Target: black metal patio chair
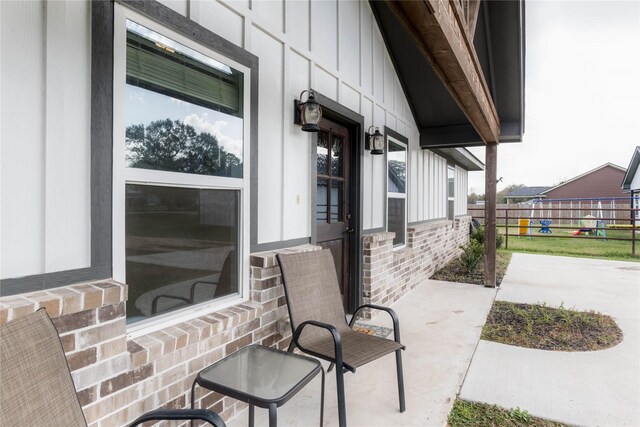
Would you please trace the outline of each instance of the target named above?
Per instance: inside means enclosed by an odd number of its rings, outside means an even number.
[[[25,315],[0,326],[0,426],[63,426],[68,427],[87,426],[76,392],[61,342],[56,329],[45,310],[41,309],[35,312]],[[143,414],[130,425],[135,426],[147,421],[172,420],[202,420],[216,427],[224,427],[225,423],[216,413],[201,409],[160,409]]]
[[[293,336],[288,351],[292,351],[297,347],[302,351],[319,358],[332,362],[331,369],[335,363],[336,370],[339,420],[340,427],[346,426],[346,413],[343,375],[345,371],[355,372],[358,367],[391,353],[396,352],[396,362],[400,412],[405,412],[404,386],[401,353],[406,348],[401,343],[398,317],[391,308],[368,304],[358,307],[349,324],[347,323],[331,251],[326,250],[287,254],[278,254],[277,258],[281,269]],[[368,308],[385,311],[392,317],[394,329],[394,340],[387,339],[357,332],[352,329],[359,311],[364,308]]]

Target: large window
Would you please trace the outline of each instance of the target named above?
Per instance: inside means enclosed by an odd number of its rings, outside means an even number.
[[[121,7],[116,7],[116,22],[126,27],[115,35],[114,110],[121,109],[114,119],[114,277],[128,284],[127,322],[132,323],[173,312],[186,307],[242,296],[247,280],[243,267],[244,252],[248,247],[248,227],[246,210],[248,206],[247,123],[245,108],[248,98],[246,88],[248,69]]]
[[[407,168],[407,146],[391,137],[387,135],[387,158],[388,168],[387,191],[387,230],[396,234],[393,242],[394,248],[403,247],[406,243],[406,225],[407,221],[406,204],[406,198],[407,190],[406,186]]]

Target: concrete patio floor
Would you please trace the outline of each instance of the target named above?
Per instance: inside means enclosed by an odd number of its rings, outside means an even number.
[[[473,285],[433,281],[427,281],[393,305],[400,319],[402,341],[407,348],[403,355],[407,411],[399,413],[395,363],[395,355],[390,355],[357,369],[357,373],[345,373],[345,382],[348,426],[440,426],[444,425],[463,380],[479,338],[480,332],[495,296],[496,290]],[[320,377],[318,376],[287,403],[278,409],[278,426],[317,426],[319,422]],[[324,426],[338,426],[335,375],[333,371],[327,374]],[[229,427],[247,426],[248,410],[230,420]],[[267,410],[256,408],[256,425],[268,425]],[[391,327],[391,323],[386,314],[381,313],[368,323]],[[329,364],[324,363],[325,370]]]
[[[573,425],[594,426],[640,426],[640,264],[636,263],[525,254],[516,253],[513,257],[496,299],[524,303],[546,303],[551,306],[563,304],[565,308],[588,311],[594,310],[613,316],[624,333],[623,341],[613,348],[590,352],[557,352],[522,348],[484,341],[480,341],[462,388],[460,398],[468,400],[485,402],[508,408],[521,407],[533,415]]]

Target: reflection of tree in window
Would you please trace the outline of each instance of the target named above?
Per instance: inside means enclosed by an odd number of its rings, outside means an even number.
[[[207,175],[242,177],[242,164],[238,158],[221,147],[216,137],[206,132],[198,133],[193,127],[178,120],[165,119],[150,122],[146,127],[142,124],[126,127],[126,159],[128,167]]]

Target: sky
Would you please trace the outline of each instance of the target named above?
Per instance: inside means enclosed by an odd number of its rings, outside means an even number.
[[[497,176],[504,178],[498,184],[498,191],[511,184],[523,184],[529,186],[552,186],[609,162],[627,168],[635,147],[640,145],[640,1],[578,1],[532,0],[526,2],[525,131],[523,143],[503,143],[498,146],[498,165]],[[469,172],[469,193],[484,194],[484,172]],[[482,146],[468,149],[484,163],[485,150]]]

